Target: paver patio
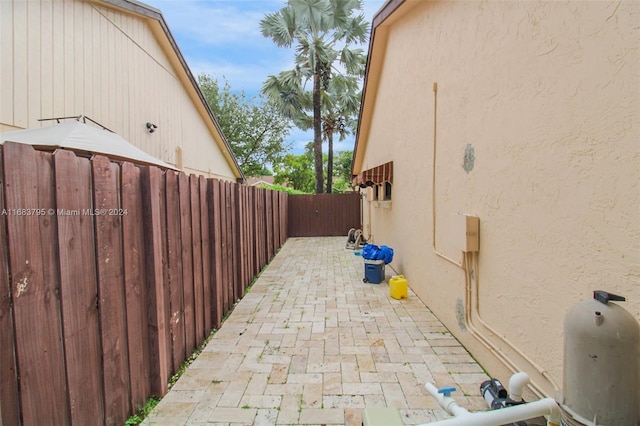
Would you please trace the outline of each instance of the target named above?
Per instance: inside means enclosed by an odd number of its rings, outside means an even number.
[[[202,352],[143,423],[150,425],[213,424],[228,425],[327,424],[360,425],[364,407],[398,407],[405,424],[411,425],[449,418],[423,387],[428,380],[438,386],[456,386],[459,391],[453,395],[461,405],[471,410],[486,410],[485,402],[479,395],[479,383],[489,378],[484,371],[411,290],[407,299],[397,300],[389,297],[388,281],[377,285],[363,283],[363,259],[344,247],[347,237],[290,238],[233,311]],[[387,281],[395,272],[386,266]]]

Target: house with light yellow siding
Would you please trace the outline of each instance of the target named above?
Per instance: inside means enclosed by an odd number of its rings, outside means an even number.
[[[245,179],[223,135],[169,29],[159,10],[134,0],[68,0],[38,1],[9,0],[0,2],[0,131],[4,131],[49,126],[57,122],[51,118],[85,116],[114,132],[148,154],[185,172],[234,181]]]
[[[364,237],[371,242],[388,245],[396,251],[391,267],[406,277],[412,289],[491,374],[506,382],[513,371],[525,371],[531,378],[530,391],[538,396],[556,397],[563,381],[563,322],[569,308],[601,289],[626,297],[626,302],[617,302],[640,321],[640,26],[640,3],[635,1],[459,1],[389,0],[374,18],[353,166],[354,183],[364,188]]]

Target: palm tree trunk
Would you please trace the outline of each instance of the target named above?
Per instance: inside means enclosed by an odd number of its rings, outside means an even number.
[[[321,102],[320,79],[320,75],[319,71],[320,61],[317,61],[313,80],[313,116],[314,138],[314,151],[315,169],[316,193],[323,193],[323,172],[322,149],[321,116]]]
[[[327,135],[328,145],[328,153],[327,176],[327,181],[326,192],[331,194],[332,190],[332,186],[333,166],[333,129],[330,129]]]

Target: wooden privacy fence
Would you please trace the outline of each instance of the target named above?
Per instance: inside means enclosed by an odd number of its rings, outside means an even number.
[[[351,228],[360,229],[362,225],[361,212],[361,196],[356,191],[342,194],[334,194],[290,195],[288,199],[289,204],[288,211],[288,227],[287,236],[292,237],[342,236],[347,236]]]
[[[42,152],[21,144],[5,143],[0,153],[0,425],[122,424],[150,395],[164,395],[171,376],[220,321],[287,238],[287,194],[128,163],[118,164],[98,155],[90,160],[66,151]]]

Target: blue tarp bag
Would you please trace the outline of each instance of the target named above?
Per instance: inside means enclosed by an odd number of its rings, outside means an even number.
[[[394,253],[393,249],[387,246],[383,245],[379,247],[373,244],[365,244],[362,250],[362,258],[369,260],[384,260],[385,264],[392,263]]]

